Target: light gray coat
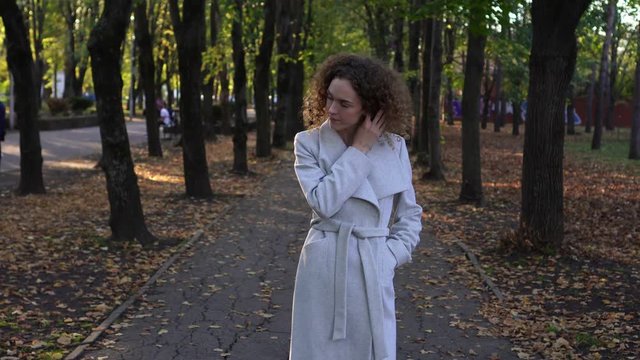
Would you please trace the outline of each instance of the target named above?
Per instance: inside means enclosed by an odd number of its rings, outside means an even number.
[[[394,134],[381,137],[367,154],[345,144],[327,121],[321,127],[299,133],[295,139],[295,171],[305,197],[312,210],[311,226],[302,249],[296,276],[293,305],[290,360],[396,360],[396,327],[393,279],[395,268],[411,260],[411,253],[419,241],[422,209],[416,203],[410,162],[404,139]],[[389,225],[395,201],[395,218]]]

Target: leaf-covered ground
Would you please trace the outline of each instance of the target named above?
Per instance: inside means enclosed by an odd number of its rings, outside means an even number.
[[[66,170],[52,178],[45,178],[48,193],[43,196],[16,197],[8,188],[0,192],[0,308],[0,356],[39,359],[60,359],[82,340],[116,307],[143,285],[146,281],[173,252],[175,247],[162,250],[146,250],[137,245],[111,244],[106,240],[110,234],[108,223],[109,209],[103,172],[91,166],[96,160],[69,161],[82,169]],[[223,136],[218,142],[206,145],[214,199],[200,200],[186,198],[184,192],[181,148],[173,147],[170,142],[164,142],[164,159],[146,157],[146,149],[134,149],[134,159],[148,228],[161,239],[185,240],[220,216],[227,206],[243,196],[260,191],[260,181],[273,170],[281,157],[274,149],[275,156],[268,159],[249,158],[250,176],[238,176],[230,173],[233,158],[231,139]],[[254,137],[250,135],[249,154],[253,154]]]
[[[625,153],[617,160],[589,153],[590,133],[567,138],[566,142],[571,151],[565,151],[565,247],[555,255],[549,256],[508,252],[517,226],[520,207],[520,180],[522,161],[523,136],[512,136],[508,127],[498,134],[488,129],[481,132],[483,190],[488,204],[481,208],[459,204],[461,148],[459,126],[443,128],[443,151],[448,180],[442,183],[417,181],[424,169],[416,167],[416,188],[419,200],[427,212],[426,226],[434,230],[439,239],[452,245],[458,239],[468,244],[478,256],[483,268],[507,297],[501,304],[493,297],[485,301],[481,311],[497,330],[491,334],[509,337],[514,343],[514,351],[522,358],[576,359],[638,359],[640,352],[640,258],[640,163],[624,160]],[[609,134],[602,142],[628,143],[627,136]],[[469,262],[452,259],[463,273],[471,274]],[[471,288],[483,287],[477,276],[466,278]],[[481,328],[477,331],[481,335],[487,331]]]
[[[580,148],[588,148],[590,137],[584,134],[567,139],[565,158],[565,247],[556,256],[525,255],[501,251],[509,245],[518,221],[523,136],[513,137],[506,128],[500,133],[482,130],[483,181],[487,205],[481,209],[456,202],[460,188],[460,127],[442,128],[447,181],[442,183],[418,181],[424,169],[417,167],[415,171],[418,197],[426,212],[426,226],[435,232],[440,240],[452,246],[458,238],[468,244],[478,256],[484,269],[507,297],[501,304],[494,297],[486,298],[481,312],[494,325],[493,330],[481,327],[469,319],[459,319],[450,326],[478,329],[479,336],[508,336],[513,342],[516,353],[522,358],[588,358],[637,359],[640,352],[639,285],[640,220],[640,163],[615,160],[615,156],[602,158]],[[59,359],[85,337],[120,303],[139,288],[172,253],[173,249],[145,250],[136,245],[118,246],[108,243],[108,207],[104,178],[101,170],[91,169],[94,160],[67,164],[78,168],[45,180],[48,186],[48,195],[17,197],[7,190],[0,194],[0,356],[40,359]],[[207,148],[214,200],[186,199],[182,182],[181,149],[165,145],[165,159],[148,158],[144,149],[135,150],[134,155],[147,223],[152,232],[163,239],[188,239],[197,230],[213,222],[226,207],[241,196],[260,191],[259,181],[271,172],[279,161],[291,161],[289,153],[278,153],[274,158],[263,160],[250,159],[250,168],[259,175],[241,177],[230,174],[232,159],[230,138],[223,138]],[[488,294],[469,261],[460,256],[446,260],[455,266],[452,275],[478,293]],[[416,256],[428,256],[428,249],[418,249]],[[617,138],[609,136],[604,142],[613,142]],[[426,287],[433,279],[423,278]]]

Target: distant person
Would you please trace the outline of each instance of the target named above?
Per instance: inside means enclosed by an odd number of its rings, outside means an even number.
[[[0,103],[0,163],[1,165],[2,153],[2,149],[1,145],[4,140],[5,140],[6,130],[7,125],[6,124],[6,113],[5,115],[6,109],[4,104],[1,100]]]
[[[313,129],[297,133],[294,144],[295,172],[304,195],[312,211],[311,226],[301,251],[296,275],[293,302],[290,360],[326,359],[337,360],[396,360],[396,319],[393,280],[395,269],[411,260],[411,252],[420,240],[422,208],[416,203],[410,160],[404,138],[394,133],[405,133],[411,118],[411,102],[409,92],[402,77],[383,63],[367,57],[349,54],[340,54],[328,58],[318,69],[312,81],[303,113]]]
[[[160,118],[161,126],[162,124],[165,128],[174,126],[174,124],[169,111],[166,106],[165,102],[161,100],[159,104]]]

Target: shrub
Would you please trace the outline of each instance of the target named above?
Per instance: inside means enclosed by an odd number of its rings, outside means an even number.
[[[80,112],[84,111],[93,105],[93,100],[86,97],[74,97],[69,99],[69,102],[71,106],[72,111],[75,112]]]
[[[56,115],[70,111],[69,110],[69,104],[65,99],[57,98],[48,98],[46,101],[47,107],[48,107],[51,114],[52,115]]]

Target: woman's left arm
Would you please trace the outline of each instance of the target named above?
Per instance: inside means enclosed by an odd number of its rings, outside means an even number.
[[[387,241],[387,245],[396,258],[397,267],[411,261],[411,253],[420,241],[420,232],[422,228],[421,218],[422,214],[422,208],[416,202],[415,192],[412,183],[412,172],[411,165],[407,149],[404,141],[401,141],[400,158],[401,165],[405,173],[405,181],[408,182],[406,190],[398,194],[396,213]]]

